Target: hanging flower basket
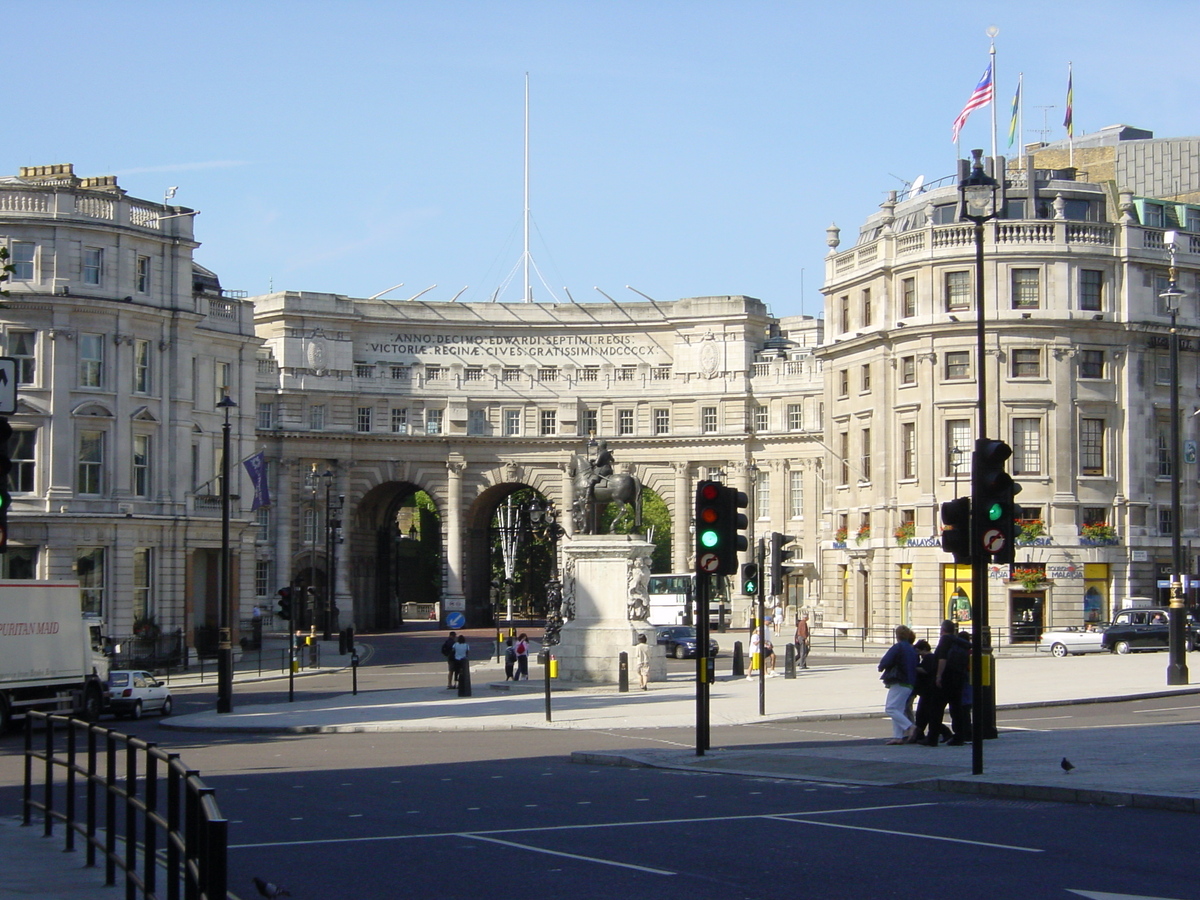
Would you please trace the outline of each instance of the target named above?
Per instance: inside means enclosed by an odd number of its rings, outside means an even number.
[[[1017,539],[1019,542],[1030,543],[1045,534],[1045,522],[1041,519],[1024,519],[1016,521],[1020,529]]]
[[[1010,571],[1010,580],[1020,583],[1023,589],[1027,591],[1033,591],[1041,589],[1047,582],[1044,570],[1038,569],[1015,568]]]
[[[1081,526],[1080,531],[1081,537],[1088,541],[1098,544],[1116,544],[1118,539],[1115,527],[1105,523],[1093,523]]]
[[[858,530],[855,537],[856,543],[860,544],[870,538],[871,534],[871,529],[869,525],[862,525]]]
[[[908,541],[914,537],[916,532],[915,522],[909,521],[905,521],[893,532],[898,546],[902,547],[907,545]]]
[[[840,543],[844,544],[847,538],[848,532],[847,527],[839,527],[834,534],[834,539],[835,543]]]

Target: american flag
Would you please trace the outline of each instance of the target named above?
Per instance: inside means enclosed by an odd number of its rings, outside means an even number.
[[[992,66],[990,62],[987,69],[962,110],[954,122],[952,133],[952,142],[957,143],[960,132],[971,112],[992,102],[994,92]]]

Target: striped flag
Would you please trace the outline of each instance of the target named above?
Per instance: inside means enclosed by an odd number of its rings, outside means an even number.
[[[960,132],[971,112],[992,102],[994,90],[992,66],[990,61],[987,69],[963,109],[954,122],[952,133],[952,142],[957,143]]]
[[[1011,117],[1008,135],[1008,148],[1012,147],[1015,139],[1018,125],[1021,91],[1022,83],[1019,77],[1017,88],[1012,103]]]
[[[1073,137],[1073,72],[1070,63],[1069,68],[1068,85],[1066,97],[1066,110],[1063,124],[1069,137]]]

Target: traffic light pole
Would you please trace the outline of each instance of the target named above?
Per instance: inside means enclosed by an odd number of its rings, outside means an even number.
[[[709,747],[709,694],[708,673],[709,641],[709,611],[711,595],[711,582],[712,576],[706,573],[698,572],[695,582],[697,613],[696,633],[697,637],[696,714],[696,756],[702,756]]]

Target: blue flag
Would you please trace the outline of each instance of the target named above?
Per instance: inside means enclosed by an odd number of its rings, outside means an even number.
[[[247,459],[243,463],[250,477],[254,490],[254,497],[251,508],[252,511],[271,504],[267,479],[267,467],[264,451],[260,451]]]

